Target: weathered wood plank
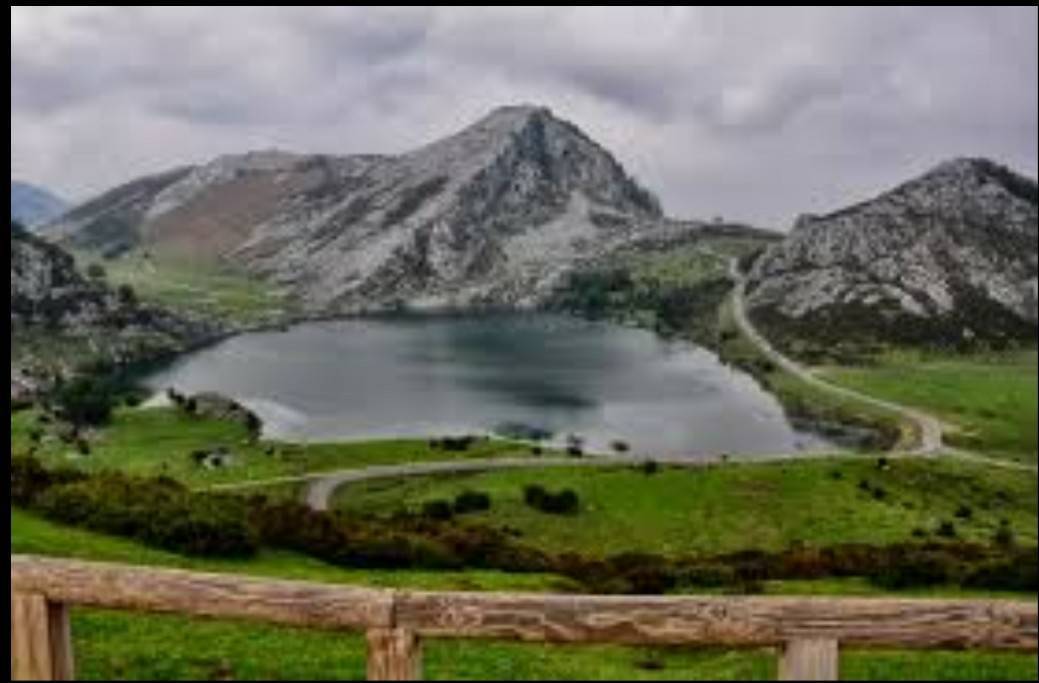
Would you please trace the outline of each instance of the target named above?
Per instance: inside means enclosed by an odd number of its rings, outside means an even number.
[[[68,614],[68,610],[62,605],[50,603],[42,593],[11,592],[11,680],[73,680],[74,672]]]
[[[422,680],[422,653],[421,642],[416,634],[411,630],[378,628],[367,630],[367,680],[384,680],[391,681]]]
[[[790,681],[839,681],[839,642],[831,639],[801,639],[787,642],[784,647],[779,660],[779,680]]]
[[[11,591],[42,594],[57,603],[153,612],[172,612],[205,617],[237,618],[313,628],[363,630],[374,626],[391,627],[393,597],[391,592],[341,586],[151,568],[140,568],[111,564],[11,556]]]
[[[75,679],[74,653],[71,635],[71,617],[69,605],[60,603],[48,602],[48,621],[51,651],[54,665],[53,670],[55,680],[70,681]]]
[[[1037,608],[1036,604],[981,601],[751,597],[619,597],[401,592],[396,601],[396,625],[413,629],[423,636],[493,638],[562,642],[613,642],[635,644],[717,645],[733,647],[778,646],[790,640],[822,638],[860,647],[939,648],[980,648],[1037,651]]]
[[[967,648],[1036,651],[1039,640],[1037,605],[1033,602],[845,598],[585,596],[396,592],[117,565],[11,556],[12,591],[41,594],[56,603],[246,619],[308,627],[337,629],[406,628],[421,636],[495,638],[558,642],[611,642],[637,644],[714,645],[734,647],[779,646],[791,640],[830,639],[854,647]]]

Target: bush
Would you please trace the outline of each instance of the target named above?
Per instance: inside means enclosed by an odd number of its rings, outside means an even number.
[[[656,461],[650,460],[646,460],[641,466],[641,470],[645,475],[650,476],[657,474],[659,471],[659,465]]]
[[[963,579],[963,586],[974,588],[1028,592],[1039,590],[1039,553],[1033,548],[1020,551],[1009,557],[995,559],[984,562],[973,568]]]
[[[49,470],[43,467],[39,460],[31,456],[20,455],[12,456],[10,468],[11,480],[10,494],[12,503],[22,507],[31,507],[38,496],[54,486],[81,481],[87,478],[86,474],[76,470],[66,468]]]
[[[939,536],[945,538],[954,538],[958,535],[954,524],[949,521],[941,521],[935,533]]]
[[[875,569],[871,580],[881,587],[893,590],[938,585],[950,582],[954,575],[952,560],[942,552],[926,552],[896,553],[889,557],[885,565]]]
[[[1014,534],[1008,525],[1002,524],[993,536],[993,542],[998,546],[1006,548],[1014,545]]]
[[[463,514],[473,512],[482,512],[491,509],[491,499],[486,493],[467,490],[458,495],[455,499],[453,509],[456,514]]]
[[[109,382],[89,377],[84,377],[59,386],[52,392],[51,400],[60,417],[77,427],[88,425],[101,425],[107,423],[117,402],[114,390]]]
[[[570,489],[565,489],[557,494],[551,493],[539,485],[531,485],[524,488],[524,499],[527,505],[547,514],[571,515],[577,513],[579,508],[579,499],[576,493]]]
[[[973,515],[973,511],[969,506],[965,505],[961,505],[956,509],[955,515],[958,519],[967,520],[971,519]]]
[[[452,505],[446,501],[442,500],[427,501],[422,506],[422,516],[428,519],[443,521],[450,520],[453,516],[453,512]]]
[[[145,544],[174,552],[190,555],[225,557],[242,557],[252,555],[257,549],[256,540],[247,522],[246,511],[241,498],[192,493],[168,478],[141,479],[118,474],[104,474],[48,488],[34,501],[34,507],[47,518],[67,524],[82,526],[96,531],[134,538]]]
[[[620,453],[626,453],[630,451],[630,445],[626,441],[620,440],[616,440],[611,442],[611,447],[615,452]]]

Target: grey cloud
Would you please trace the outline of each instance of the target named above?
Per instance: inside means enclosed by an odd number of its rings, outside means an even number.
[[[12,172],[80,198],[146,171],[248,148],[278,146],[331,153],[398,152],[453,131],[496,105],[513,101],[542,102],[588,131],[659,192],[668,210],[680,216],[724,215],[784,227],[801,211],[826,210],[882,189],[948,156],[965,153],[992,156],[1034,175],[1037,165],[1037,51],[1036,7],[741,8],[443,8],[315,7],[38,9],[12,8]]]

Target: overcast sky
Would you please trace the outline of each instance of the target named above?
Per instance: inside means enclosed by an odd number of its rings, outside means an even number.
[[[1039,79],[1036,8],[727,8],[79,8],[12,7],[12,177],[38,183],[78,200],[139,175],[232,152],[271,148],[327,153],[400,152],[453,132],[502,103],[537,103],[580,126],[661,197],[667,212],[680,218],[726,216],[786,230],[798,213],[827,211],[872,195],[952,156],[988,156],[1035,177],[1037,170]]]

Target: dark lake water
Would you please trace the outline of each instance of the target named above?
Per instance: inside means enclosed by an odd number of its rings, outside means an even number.
[[[385,317],[302,324],[283,332],[248,333],[186,356],[144,380],[157,393],[173,386],[183,392],[218,391],[244,402],[264,419],[266,436],[301,441],[355,440],[384,437],[510,432],[510,425],[523,425],[554,434],[554,442],[564,442],[569,433],[581,436],[591,451],[605,451],[615,438],[628,442],[636,454],[681,455],[778,453],[826,447],[824,441],[791,428],[776,400],[745,374],[722,365],[713,354],[686,342],[666,341],[647,331],[553,315],[520,314],[473,317]]]

